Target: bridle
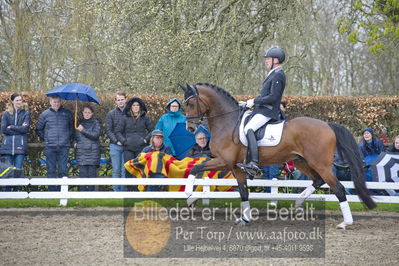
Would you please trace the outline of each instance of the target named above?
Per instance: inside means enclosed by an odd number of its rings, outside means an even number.
[[[188,106],[188,102],[191,98],[195,98],[196,102],[197,115],[193,116],[186,116],[186,119],[197,126],[201,126],[204,120],[205,119],[209,119],[208,120],[212,118],[222,116],[238,111],[239,113],[238,117],[240,118],[237,121],[231,136],[232,140],[233,143],[238,144],[240,142],[236,143],[235,143],[234,138],[234,133],[237,129],[241,122],[242,116],[242,115],[246,110],[245,108],[241,108],[239,107],[236,109],[218,114],[212,115],[210,116],[205,114],[208,112],[202,112],[200,104],[201,101],[206,107],[209,111],[209,106],[199,95],[195,88],[194,88],[190,86],[192,90],[193,94],[188,97],[188,98],[184,100],[185,105]],[[190,119],[198,119],[197,121],[193,121]]]
[[[239,108],[235,109],[231,111],[225,112],[222,113],[209,116],[206,115],[207,112],[202,112],[201,108],[200,103],[201,102],[205,105],[207,109],[209,109],[209,105],[197,94],[189,97],[184,101],[185,105],[188,106],[188,102],[191,98],[195,98],[196,102],[197,115],[193,116],[186,116],[186,119],[193,123],[197,125],[202,125],[204,119],[208,119],[225,115],[239,110]],[[193,121],[190,119],[198,119],[197,121]]]

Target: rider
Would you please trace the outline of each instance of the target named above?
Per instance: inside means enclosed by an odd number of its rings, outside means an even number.
[[[244,128],[244,132],[247,136],[249,156],[250,161],[245,163],[238,163],[237,166],[243,168],[252,175],[256,175],[260,170],[258,165],[259,161],[257,142],[255,136],[255,131],[261,127],[271,119],[279,120],[280,116],[280,105],[283,92],[284,91],[286,78],[281,65],[285,59],[285,54],[279,47],[272,47],[265,52],[265,67],[270,70],[264,82],[259,96],[254,99],[249,99],[246,103],[246,107],[249,108],[255,107],[252,113],[252,118]]]

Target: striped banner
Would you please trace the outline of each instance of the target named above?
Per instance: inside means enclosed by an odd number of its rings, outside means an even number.
[[[205,157],[197,158],[193,158],[187,157],[181,160],[179,160],[163,152],[151,152],[147,153],[142,153],[136,158],[125,163],[125,167],[127,171],[138,178],[148,177],[152,174],[161,174],[166,177],[179,178],[187,178],[192,168],[196,165],[200,164],[209,159]],[[205,171],[196,176],[203,178],[207,176],[212,179],[233,179],[234,177],[230,171]],[[210,186],[211,191],[219,190],[220,191],[232,191],[233,187],[229,186]],[[168,191],[184,191],[185,186],[173,185],[168,185]],[[138,187],[139,191],[145,191],[145,185],[139,185]],[[202,186],[197,186],[195,191],[202,191]]]

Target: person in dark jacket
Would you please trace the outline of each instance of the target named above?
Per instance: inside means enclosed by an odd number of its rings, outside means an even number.
[[[399,135],[397,135],[394,139],[393,144],[387,148],[387,152],[390,152],[399,153]]]
[[[124,110],[124,115],[120,122],[117,126],[115,131],[117,140],[123,145],[124,149],[124,161],[125,163],[130,160],[136,158],[137,156],[147,144],[150,140],[150,136],[151,132],[154,128],[153,124],[150,118],[147,114],[147,109],[145,104],[143,100],[139,98],[135,97],[130,99],[129,99]],[[126,177],[132,177],[130,173],[126,172]]]
[[[343,158],[343,156],[337,149],[334,154],[333,163],[333,172],[336,177],[341,181],[350,181],[352,180],[351,175],[349,164],[345,158]],[[352,189],[349,189],[345,188],[345,190],[348,195],[352,194]]]
[[[162,131],[157,129],[156,129],[151,132],[151,134],[150,145],[146,146],[142,151],[144,153],[159,151],[159,152],[163,152],[172,156],[173,156],[172,151],[170,147],[164,143],[164,135]]]
[[[254,176],[260,172],[258,154],[258,149],[255,135],[255,131],[272,119],[279,120],[281,114],[280,105],[285,86],[286,78],[283,70],[281,66],[285,59],[285,54],[280,48],[272,47],[265,52],[265,65],[270,70],[264,82],[259,96],[254,99],[249,100],[244,104],[248,108],[254,107],[252,114],[252,118],[244,128],[248,143],[248,147],[250,162],[238,163],[237,166],[245,170]]]
[[[83,109],[83,119],[79,120],[79,125],[76,129],[76,154],[79,167],[80,177],[87,178],[92,178],[97,177],[97,170],[99,165],[100,155],[100,143],[99,139],[101,132],[101,124],[99,120],[93,117],[94,111],[91,106],[85,106]],[[80,189],[82,191],[93,191],[95,186],[81,186]]]
[[[11,103],[8,104],[7,109],[3,114],[1,124],[1,130],[3,134],[3,141],[0,150],[0,154],[4,155],[10,163],[18,169],[22,169],[24,158],[28,151],[28,134],[30,123],[30,113],[28,110],[27,105],[23,103],[22,95],[15,93],[10,96]],[[5,191],[9,191],[18,190],[20,187],[4,187]]]
[[[171,148],[165,144],[164,143],[164,135],[162,131],[157,129],[156,129],[151,132],[151,134],[150,145],[146,146],[142,151],[143,153],[154,152],[159,151],[170,155],[173,156]],[[151,186],[147,186],[147,191],[159,191],[161,190],[161,186],[155,185]],[[166,177],[161,174],[155,174],[153,173],[148,177],[153,178],[162,178]]]
[[[383,142],[375,136],[374,131],[372,128],[365,128],[362,132],[362,140],[359,144],[359,148],[364,158],[364,161],[366,165],[371,165],[378,156],[380,153],[385,151],[385,148]],[[365,174],[365,178],[367,182],[373,181],[373,177],[371,168],[370,166]],[[371,190],[372,193],[375,193],[375,190]]]
[[[187,155],[187,157],[197,158],[200,157],[206,157],[211,158],[212,156],[209,146],[209,142],[207,137],[205,133],[201,131],[198,131],[195,136],[196,142],[190,150]]]
[[[36,132],[40,139],[44,141],[45,147],[44,153],[45,153],[47,165],[47,174],[48,178],[60,178],[67,175],[67,168],[69,147],[73,141],[74,135],[74,131],[73,127],[74,121],[72,113],[61,105],[61,100],[59,96],[50,97],[50,108],[49,108],[40,114],[36,128]],[[59,186],[49,186],[49,191],[59,191]]]
[[[362,131],[362,135],[363,137],[361,143],[360,142],[359,147],[364,157],[365,158],[370,155],[378,155],[385,150],[385,148],[382,141],[375,136],[374,131],[372,128],[366,128]]]
[[[115,97],[115,101],[116,107],[107,114],[106,119],[106,132],[110,140],[110,154],[112,165],[112,178],[125,178],[124,157],[124,153],[123,144],[117,140],[115,132],[116,127],[119,123],[123,116],[123,110],[125,109],[126,101],[126,93],[118,92]],[[125,191],[127,186],[123,185],[114,185],[113,188],[114,191]]]

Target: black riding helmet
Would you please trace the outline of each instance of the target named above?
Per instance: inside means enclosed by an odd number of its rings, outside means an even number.
[[[285,54],[280,48],[276,47],[271,47],[273,48],[269,48],[265,53],[264,57],[278,58],[280,64],[282,64],[285,60]]]

